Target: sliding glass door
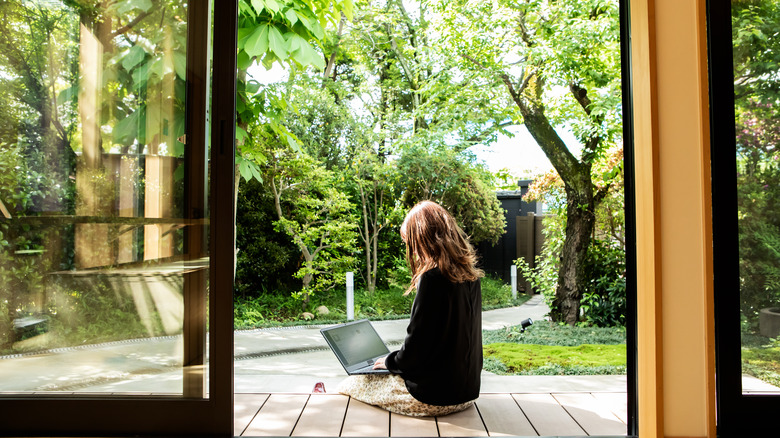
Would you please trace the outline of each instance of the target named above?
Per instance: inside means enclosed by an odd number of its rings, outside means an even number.
[[[234,82],[234,74],[224,79],[211,70],[211,51],[226,39],[235,47],[235,6],[222,3],[213,15],[210,1],[142,0],[59,1],[55,0],[13,0],[0,3],[0,204],[0,412],[3,434],[213,434],[232,430],[232,353],[220,353],[220,345],[232,346],[232,276],[232,262],[214,265],[224,248],[214,245],[215,238],[232,240],[232,226],[216,227],[222,221],[232,224],[232,205],[215,205],[216,189],[232,189],[232,172],[214,172],[233,163],[232,100],[211,97],[212,78],[217,88]],[[222,35],[212,44],[212,26]]]
[[[709,3],[710,89],[712,127],[713,201],[717,351],[718,436],[776,435],[776,427],[771,420],[780,407],[780,350],[776,341],[780,336],[780,218],[780,123],[780,80],[776,69],[780,60],[780,45],[776,37],[780,24],[780,8],[776,1],[713,1]]]

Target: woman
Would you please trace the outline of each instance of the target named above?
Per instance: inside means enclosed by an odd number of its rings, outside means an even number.
[[[412,308],[406,338],[401,348],[376,361],[374,368],[389,370],[393,374],[350,376],[340,386],[338,391],[361,401],[381,407],[395,413],[417,416],[439,416],[461,411],[471,406],[479,394],[482,362],[481,313],[481,290],[479,278],[485,274],[476,267],[476,255],[465,234],[446,210],[434,202],[423,201],[410,210],[401,227],[401,236],[406,245],[407,259],[412,275],[411,283],[405,295],[416,289],[417,293]]]

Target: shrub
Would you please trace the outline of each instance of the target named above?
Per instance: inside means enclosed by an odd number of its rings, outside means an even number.
[[[581,307],[583,314],[583,320],[589,324],[600,327],[619,326],[625,325],[626,319],[626,289],[625,266],[625,250],[615,243],[594,239],[591,244],[585,266],[586,275],[589,280],[582,296]]]

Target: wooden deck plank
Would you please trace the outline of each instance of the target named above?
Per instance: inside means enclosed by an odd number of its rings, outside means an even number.
[[[627,393],[592,393],[597,400],[607,406],[623,423],[627,423]]]
[[[348,408],[341,433],[341,437],[389,437],[390,429],[390,412],[375,406],[370,405],[359,401],[353,398],[349,400]]]
[[[477,408],[482,418],[488,433],[490,437],[499,436],[535,436],[537,435],[535,430],[513,398],[510,394],[482,394],[476,402]]]
[[[392,413],[390,414],[390,437],[438,437],[439,435],[435,417],[413,417]]]
[[[488,436],[488,434],[476,406],[472,406],[463,411],[441,417],[437,417],[437,422],[440,436],[451,437],[465,437]]]
[[[234,436],[240,436],[269,397],[269,394],[253,394],[245,393],[243,394],[234,394]]]
[[[272,394],[244,432],[244,436],[289,436],[293,430],[310,395],[294,394]]]
[[[579,436],[584,434],[584,431],[564,409],[551,394],[512,394],[512,395],[540,436],[555,436],[559,435],[568,436]]]
[[[328,436],[335,437],[339,436],[346,413],[349,397],[341,394],[312,394],[309,399],[293,431],[291,436]]]
[[[585,431],[590,435],[626,435],[626,425],[617,418],[606,405],[598,402],[592,394],[588,393],[567,393],[565,394],[552,394],[556,399]]]

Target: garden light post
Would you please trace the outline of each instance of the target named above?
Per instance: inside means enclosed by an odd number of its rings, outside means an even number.
[[[346,304],[347,320],[354,320],[354,277],[353,272],[346,272]]]
[[[510,269],[511,273],[511,282],[512,298],[513,300],[517,298],[517,266],[513,264]]]

